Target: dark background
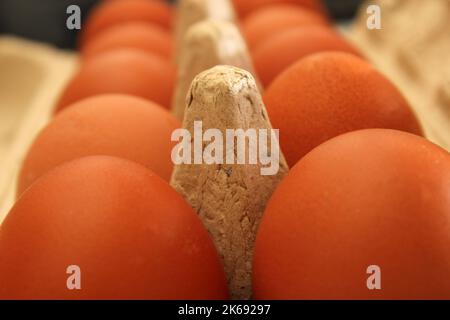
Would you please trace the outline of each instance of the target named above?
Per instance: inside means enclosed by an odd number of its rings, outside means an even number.
[[[0,33],[14,34],[31,39],[51,43],[63,48],[75,48],[77,32],[66,29],[66,20],[68,16],[65,11],[69,5],[75,4],[81,7],[82,15],[82,21],[85,21],[89,11],[99,0],[0,0]],[[331,16],[337,19],[350,19],[354,14],[358,5],[363,0],[325,0]]]

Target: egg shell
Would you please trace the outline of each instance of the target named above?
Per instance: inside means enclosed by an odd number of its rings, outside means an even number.
[[[39,134],[30,148],[23,163],[18,182],[18,194],[20,194],[38,178],[53,168],[63,163],[77,158],[94,155],[106,155],[124,158],[140,163],[153,171],[165,180],[169,181],[173,166],[171,158],[171,151],[175,144],[171,140],[172,132],[181,126],[180,122],[166,110],[151,102],[137,97],[122,95],[99,95],[79,101],[57,115]]]
[[[168,109],[170,106],[171,98],[173,93],[176,76],[175,68],[168,60],[152,54],[143,52],[135,49],[120,49],[103,53],[89,59],[83,63],[78,71],[67,85],[59,99],[55,108],[55,112],[59,112],[69,105],[81,99],[100,94],[116,93],[133,95],[147,99],[163,106]]]
[[[56,168],[44,176],[22,195],[3,223],[0,230],[0,298],[5,299],[224,299],[228,296],[223,269],[213,243],[198,217],[179,195],[165,182],[146,168],[131,161],[110,157],[89,157],[73,161]],[[69,290],[66,283],[73,284],[67,271],[68,266],[79,266],[81,290]]]
[[[275,5],[265,6],[260,9],[254,11],[245,18],[242,23],[242,30],[248,45],[251,49],[256,47],[267,40],[283,31],[296,27],[315,25],[322,25],[326,26],[330,24],[325,17],[315,12],[296,5],[280,3]]]
[[[85,45],[99,33],[113,26],[129,22],[146,22],[153,23],[170,30],[173,22],[173,9],[166,2],[157,0],[113,0],[102,2],[91,12],[82,28],[80,43],[81,48]]]
[[[159,55],[164,58],[171,59],[173,52],[173,41],[170,33],[165,29],[155,24],[138,22],[130,22],[109,28],[103,32],[101,32],[96,36],[87,44],[83,48],[81,52],[84,59],[94,56],[98,54],[121,48],[132,48]]]
[[[340,134],[361,129],[376,128],[396,129],[422,135],[422,130],[419,123],[404,97],[394,85],[371,65],[363,60],[351,54],[339,52],[325,52],[309,56],[299,61],[282,73],[269,87],[264,95],[264,99],[273,127],[280,130],[280,144],[289,165],[293,165],[316,146]]]
[[[323,4],[320,0],[232,0],[232,1],[237,12],[242,19],[252,12],[258,9],[269,5],[283,3],[287,3],[301,6],[316,12],[326,15],[326,10]]]
[[[341,135],[317,147],[301,160],[281,183],[273,195],[266,209],[257,236],[254,259],[254,296],[258,299],[450,299],[450,162],[450,156],[448,152],[420,137],[400,131],[381,129],[369,129]],[[369,266],[380,266],[381,290],[369,290],[367,283],[373,272],[366,272]]]
[[[301,59],[311,54],[326,51],[340,51],[354,54],[360,57],[360,53],[349,43],[332,29],[325,26],[306,26],[304,27],[298,27],[283,31],[261,43],[252,52],[252,56],[256,71],[264,86],[268,87],[274,79],[291,65]]]

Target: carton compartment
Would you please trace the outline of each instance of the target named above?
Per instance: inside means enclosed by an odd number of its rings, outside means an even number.
[[[50,119],[54,105],[65,85],[73,73],[77,65],[77,57],[75,53],[59,50],[50,46],[8,36],[0,36],[0,224],[16,199],[16,178],[24,157],[29,147],[40,130]]]

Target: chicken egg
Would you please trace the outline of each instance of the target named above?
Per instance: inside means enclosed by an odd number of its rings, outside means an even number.
[[[248,46],[252,49],[276,35],[285,30],[296,27],[316,25],[328,25],[327,19],[313,11],[291,4],[281,4],[265,6],[249,14],[242,22],[242,30],[247,42]]]
[[[172,26],[173,16],[173,12],[171,6],[164,1],[154,0],[116,0],[112,1],[102,1],[90,14],[85,25],[83,25],[80,43],[82,47],[88,43],[99,33],[107,29],[117,25],[129,22],[147,22],[157,24],[165,28],[170,30]]]
[[[356,130],[370,128],[378,128],[395,129],[421,135],[423,130],[405,98],[394,85],[371,65],[355,55],[341,52],[325,52],[307,56],[290,67],[278,77],[274,81],[265,92],[264,99],[273,127],[280,130],[280,145],[290,167],[315,147],[337,135]]]
[[[21,196],[0,227],[0,299],[209,299],[226,299],[228,295],[224,271],[212,240],[196,214],[182,198],[165,182],[145,167],[130,161],[112,157],[96,156],[78,159],[61,165],[39,179]]]
[[[171,159],[171,151],[174,145],[171,140],[172,132],[181,126],[180,122],[165,109],[149,101],[132,96],[111,94],[95,96],[79,101],[58,114],[39,134],[31,146],[23,162],[18,181],[18,191],[19,195],[38,178],[53,168],[63,163],[77,158],[94,155],[106,155],[120,157],[134,161],[147,167],[167,181],[169,180],[173,167],[173,163]]]
[[[173,51],[173,43],[171,35],[168,31],[157,25],[148,23],[136,22],[131,22],[112,27],[106,30],[98,35],[82,48],[81,53],[84,59],[94,56],[98,54],[121,48],[132,48],[159,55],[164,58],[171,59]]]
[[[321,0],[232,0],[235,8],[238,14],[242,19],[252,12],[258,9],[269,5],[283,3],[287,3],[301,6],[317,12],[322,14],[326,14],[326,10]]]
[[[291,170],[270,199],[257,234],[254,256],[254,297],[259,299],[450,299],[450,154],[446,151],[419,136],[395,130],[379,129],[368,129],[345,134],[328,141],[311,151]]]
[[[156,55],[134,49],[118,49],[100,54],[87,60],[81,65],[79,70],[69,82],[60,97],[55,108],[55,112],[59,112],[69,105],[81,99],[100,94],[116,93],[133,95],[144,98],[157,103],[168,109],[170,105],[176,77],[176,71],[174,66],[166,59]]]
[[[290,66],[299,60],[311,54],[326,51],[340,51],[354,54],[360,56],[359,52],[350,44],[329,27],[325,26],[305,26],[285,30],[261,43],[252,52],[252,56],[256,72],[265,87],[269,86],[272,81],[280,74]]]

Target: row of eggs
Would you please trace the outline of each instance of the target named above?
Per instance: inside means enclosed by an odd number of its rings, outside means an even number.
[[[393,84],[362,58],[361,54],[332,29],[319,1],[309,0],[233,0],[241,19],[241,28],[251,51],[257,74],[265,87],[264,99],[272,125],[280,130],[280,143],[291,170],[272,196],[259,229],[254,254],[254,297],[265,299],[318,298],[449,298],[450,290],[450,159],[449,153],[422,138],[423,132],[406,100]],[[55,108],[55,117],[36,139],[25,158],[19,178],[17,202],[0,229],[0,298],[142,298],[223,299],[229,296],[220,260],[207,232],[193,211],[168,184],[173,166],[170,156],[172,145],[170,134],[182,125],[169,111],[176,78],[171,30],[174,8],[159,0],[105,0],[89,18],[80,40],[81,66],[62,94]],[[381,265],[385,285],[380,293],[368,291],[364,280],[366,267],[373,264]],[[67,290],[65,269],[72,264],[80,265],[86,283],[80,292]]]

